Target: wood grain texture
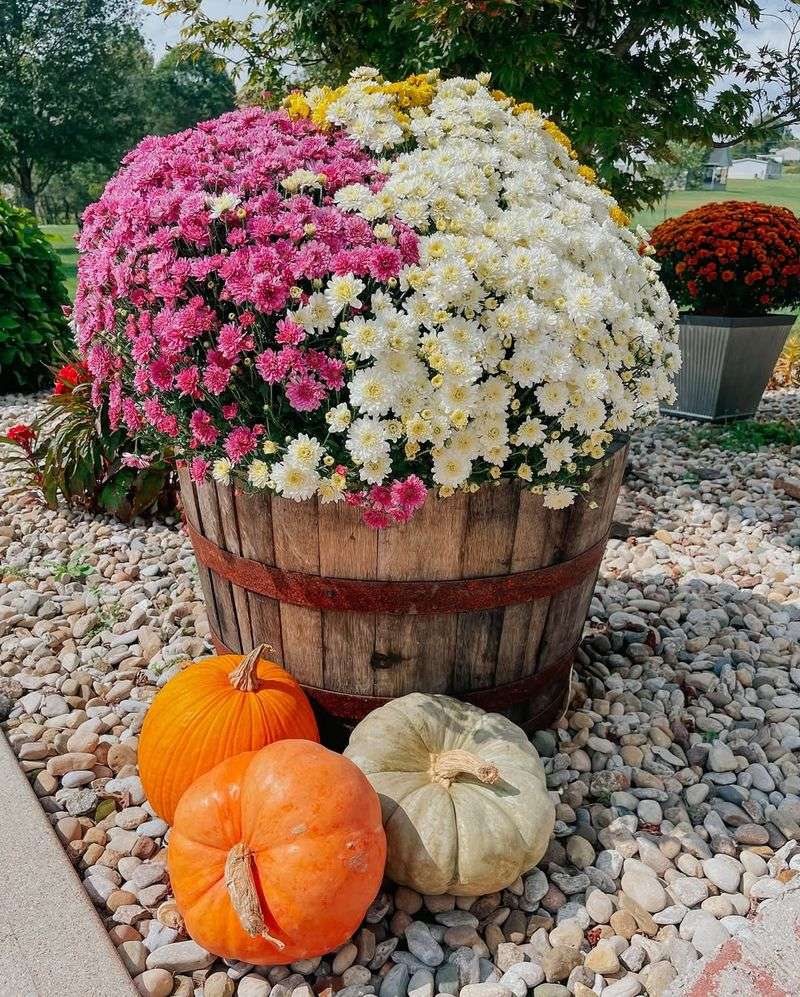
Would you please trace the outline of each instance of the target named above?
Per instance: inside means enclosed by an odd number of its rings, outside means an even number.
[[[511,568],[520,501],[521,487],[515,482],[505,481],[496,486],[485,487],[469,495],[461,556],[462,578],[507,575]],[[458,614],[457,632],[452,675],[452,686],[464,692],[493,686],[502,631],[508,606],[490,610]]]
[[[454,688],[452,672],[455,659],[458,619],[455,614],[436,614],[427,616],[379,614],[376,619],[375,650],[384,666],[375,670],[374,695],[399,696],[414,691],[444,692]],[[448,579],[461,577],[461,559],[468,512],[468,496],[462,492],[444,500],[431,496],[408,524],[380,531],[378,539],[377,579],[407,580],[417,578]]]
[[[307,501],[297,502],[273,496],[271,503],[272,525],[275,565],[286,570],[320,574],[318,527],[318,506],[316,498]],[[319,610],[282,603],[280,607],[281,632],[285,667],[303,684],[323,688],[324,675],[323,668],[322,615]]]
[[[549,596],[533,602],[506,607],[497,653],[494,683],[499,685],[518,680],[535,670],[539,639],[548,612]],[[520,495],[518,514],[515,529],[510,571],[532,570],[552,563],[555,551],[559,548],[566,525],[566,513],[561,510],[549,510],[544,507],[542,496],[524,490]]]
[[[237,491],[234,496],[239,538],[242,556],[269,565],[274,565],[274,548],[272,522],[271,499],[269,495]],[[253,592],[248,592],[248,603],[251,629],[254,642],[267,642],[272,648],[273,660],[284,665],[283,645],[281,627],[280,605],[277,601]]]
[[[220,515],[220,525],[224,541],[224,548],[235,554],[242,555],[241,541],[239,535],[237,514],[234,489],[216,484],[215,487]],[[231,591],[236,613],[236,621],[239,632],[242,653],[248,653],[254,646],[254,636],[252,630],[247,589],[231,583]]]
[[[178,475],[181,492],[181,499],[184,513],[189,523],[196,529],[201,530],[199,511],[195,487],[191,480],[188,468],[184,463],[178,466]],[[198,561],[196,563],[207,616],[212,630],[217,633],[221,633],[214,591],[214,587],[210,572]]]
[[[322,615],[323,671],[323,685],[325,689],[372,696],[374,684],[373,656],[375,651],[376,629],[376,614],[366,613],[324,611]],[[323,576],[374,580],[377,572],[378,531],[364,524],[360,511],[342,503],[319,504],[318,526],[320,571]]]
[[[212,574],[212,583],[217,610],[220,636],[227,647],[235,653],[242,653],[243,649],[231,584],[227,580]],[[225,541],[215,483],[207,482],[195,488],[200,528],[204,535],[218,546],[225,547]]]
[[[609,531],[612,520],[627,457],[627,448],[621,448],[610,457],[608,463],[594,470],[591,481],[592,489],[589,494],[598,507],[593,510],[588,501],[577,501],[569,510],[569,524],[563,539],[561,551],[563,557],[568,558],[600,540]],[[572,588],[551,597],[539,649],[538,666],[543,667],[559,656],[567,642],[577,640],[580,635],[599,571],[595,570]]]

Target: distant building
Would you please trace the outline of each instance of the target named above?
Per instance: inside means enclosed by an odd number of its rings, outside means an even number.
[[[707,160],[699,173],[699,188],[707,190],[725,190],[730,166],[732,162],[732,156],[729,148],[711,149]]]
[[[782,162],[771,156],[760,155],[734,160],[728,170],[728,179],[735,179],[760,180],[773,179],[780,176],[782,172]]]
[[[774,151],[773,151],[772,155],[780,159],[783,163],[796,162],[800,161],[800,149],[792,146],[788,146]]]

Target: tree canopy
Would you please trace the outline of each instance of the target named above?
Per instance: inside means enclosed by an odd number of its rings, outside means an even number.
[[[657,200],[664,183],[648,169],[649,162],[669,157],[669,142],[692,141],[710,145],[716,140],[735,141],[759,128],[761,111],[787,124],[800,118],[800,94],[793,92],[795,70],[785,64],[791,55],[767,46],[751,58],[740,42],[741,25],[758,23],[763,14],[758,0],[576,0],[572,3],[542,0],[489,0],[470,4],[459,0],[271,0],[242,20],[209,18],[198,0],[144,0],[164,15],[182,15],[184,42],[212,48],[227,55],[247,79],[250,91],[285,90],[298,80],[339,84],[353,67],[370,63],[392,78],[435,66],[450,74],[491,70],[495,85],[521,99],[530,100],[569,134],[584,161],[593,164],[624,206]],[[778,81],[779,95],[765,86],[767,78]],[[793,0],[787,6],[787,18],[800,10]]]
[[[234,107],[235,87],[221,60],[195,46],[190,53],[176,48],[155,64],[138,26],[138,5],[131,0],[1,0],[0,5],[0,181],[14,186],[24,207],[35,211],[38,202],[67,220],[97,195],[123,155],[148,132],[167,133],[184,129],[203,119],[213,117]]]
[[[199,121],[211,119],[231,109],[236,96],[234,83],[224,68],[224,62],[204,49],[188,52],[177,46],[168,52],[154,67],[149,87],[148,131],[158,134],[167,134],[191,127]]]
[[[144,104],[136,76],[150,60],[134,24],[131,0],[5,0],[0,6],[0,178],[18,188],[24,205],[33,210],[36,198],[58,171],[88,159],[114,163],[133,137],[141,134],[144,122]]]

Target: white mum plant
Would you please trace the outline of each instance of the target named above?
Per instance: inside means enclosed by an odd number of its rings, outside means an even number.
[[[545,506],[556,508],[572,504],[590,465],[604,455],[614,432],[628,430],[641,406],[675,397],[671,379],[680,367],[675,308],[657,275],[645,230],[629,231],[628,220],[611,196],[596,185],[593,170],[579,165],[566,136],[530,106],[488,90],[489,76],[440,80],[434,72],[388,85],[373,68],[362,68],[340,90],[314,89],[303,95],[312,119],[342,128],[366,148],[387,155],[380,165],[387,179],[377,192],[359,183],[341,188],[335,204],[368,220],[378,236],[391,237],[385,220],[396,216],[419,233],[419,264],[406,266],[386,290],[372,294],[364,311],[342,323],[342,348],[353,370],[348,387],[349,400],[330,414],[369,483],[381,483],[392,476],[392,445],[402,444],[406,458],[438,486],[440,495],[513,473],[544,493]],[[298,94],[288,100],[298,113]]]

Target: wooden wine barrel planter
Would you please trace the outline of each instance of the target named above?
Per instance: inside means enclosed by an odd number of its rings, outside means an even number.
[[[266,492],[250,494],[211,482],[196,487],[182,467],[180,481],[187,528],[194,546],[213,639],[218,649],[244,653],[263,640],[273,646],[275,659],[290,671],[323,712],[352,723],[390,698],[416,691],[451,694],[508,715],[528,729],[549,724],[565,706],[574,654],[579,641],[611,523],[627,455],[627,441],[620,441],[592,473],[591,492],[596,508],[580,500],[567,510],[545,510],[542,500],[511,480],[443,500],[431,496],[408,524],[377,530],[363,524],[359,511],[342,503],[293,502]]]

